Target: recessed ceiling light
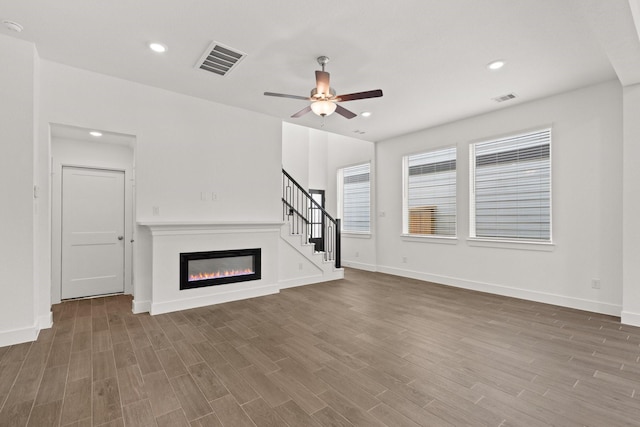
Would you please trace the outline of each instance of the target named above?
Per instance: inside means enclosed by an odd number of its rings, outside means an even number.
[[[365,117],[369,117],[373,114],[371,112],[367,111],[361,113],[361,116],[367,118]]]
[[[96,131],[93,131],[89,132],[90,135],[96,137],[101,137],[103,134],[100,132]]]
[[[487,65],[487,68],[491,70],[497,70],[501,68],[505,65],[505,61],[501,60],[497,60],[492,62]]]
[[[20,24],[16,22],[8,20],[3,20],[2,23],[6,28],[12,31],[18,32],[18,33],[22,31],[24,27]]]
[[[160,43],[153,42],[149,44],[149,48],[155,52],[159,53],[163,53],[167,51],[167,47],[164,45]]]

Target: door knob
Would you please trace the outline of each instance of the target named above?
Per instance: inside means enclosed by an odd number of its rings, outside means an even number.
[[[118,236],[118,240],[123,240],[124,238],[124,236]]]

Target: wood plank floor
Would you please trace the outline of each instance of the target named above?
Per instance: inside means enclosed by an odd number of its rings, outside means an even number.
[[[640,329],[621,325],[617,318],[447,287],[376,273],[347,269],[344,280],[286,290],[276,295],[156,316],[130,314],[131,298],[121,296],[67,302],[54,306],[54,328],[42,331],[36,342],[0,348],[0,426],[352,426],[640,426]]]

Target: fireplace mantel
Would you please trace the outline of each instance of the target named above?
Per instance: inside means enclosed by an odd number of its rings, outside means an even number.
[[[209,230],[215,232],[216,230],[225,231],[247,229],[254,230],[279,228],[284,224],[282,221],[276,222],[269,222],[261,221],[257,222],[245,221],[213,221],[191,220],[170,220],[166,221],[146,220],[138,220],[137,224],[141,226],[145,226],[149,228],[153,235],[162,234],[191,234],[194,230],[199,232]]]
[[[134,301],[134,312],[148,311],[152,314],[157,314],[272,294],[279,292],[278,279],[278,245],[283,221],[214,221],[192,220],[173,220],[139,219],[136,225],[147,228],[150,232],[147,238],[140,234],[141,244],[149,244],[151,248],[151,268],[149,280],[143,286],[146,290],[141,301]],[[260,248],[262,255],[262,274],[258,280],[191,289],[180,289],[180,253],[232,250],[247,248]]]

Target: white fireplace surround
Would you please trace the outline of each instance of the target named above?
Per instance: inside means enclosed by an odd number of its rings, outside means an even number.
[[[178,221],[161,222],[149,221],[138,221],[138,225],[148,227],[151,232],[152,259],[151,301],[134,301],[134,312],[148,311],[153,315],[272,294],[279,292],[278,279],[278,246],[282,222],[224,222]],[[180,290],[179,265],[179,253],[240,249],[261,248],[262,254],[262,274],[260,280],[227,284],[208,287]]]

